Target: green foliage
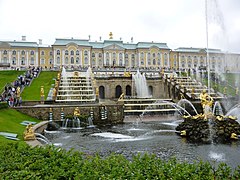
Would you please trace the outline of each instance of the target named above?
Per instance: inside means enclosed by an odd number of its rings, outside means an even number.
[[[8,70],[5,71],[4,69],[4,71],[0,71],[0,95],[3,92],[5,84],[9,83],[10,84],[16,80],[17,80],[18,75],[20,75],[24,73],[24,71]]]
[[[177,179],[181,180],[184,179],[194,179],[198,180],[203,179],[238,179],[240,176],[240,166],[234,172],[225,164],[221,164],[215,169],[207,162],[202,162],[190,164],[186,162],[179,162],[173,158],[168,161],[164,161],[158,158],[154,155],[145,154],[143,155],[138,154],[130,161],[121,155],[117,155],[113,154],[105,158],[102,158],[98,155],[91,156],[75,151],[68,151],[51,146],[32,148],[25,144],[21,143],[2,143],[0,150],[0,175],[2,179],[93,179],[144,179]]]
[[[22,94],[21,95],[23,100],[35,100],[39,101],[40,99],[40,92],[41,86],[44,86],[44,91],[45,99],[47,98],[48,94],[49,91],[52,86],[55,82],[53,79],[57,77],[57,73],[59,72],[53,71],[45,71],[41,72],[38,78],[34,79],[31,85],[32,86],[26,86]]]
[[[3,109],[9,108],[8,107],[8,106],[7,102],[1,102],[0,105],[0,110]]]
[[[21,122],[26,120],[31,121],[38,122],[40,121],[36,119],[21,113],[14,109],[0,109],[0,133],[1,131],[4,132],[14,133],[18,134],[18,138],[22,140],[23,139],[22,136],[24,131],[26,127],[20,124]],[[1,138],[0,140],[0,144],[5,139],[5,141],[9,141],[11,140],[6,140],[5,138]]]

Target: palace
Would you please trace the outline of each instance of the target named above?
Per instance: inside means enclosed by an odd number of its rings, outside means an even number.
[[[68,39],[56,39],[53,45],[43,45],[41,40],[38,42],[30,42],[26,40],[26,36],[22,36],[22,41],[0,41],[0,68],[11,68],[13,69],[26,68],[30,66],[36,66],[48,69],[57,69],[62,65],[68,68],[82,68],[86,67],[99,68],[106,68],[110,67],[121,68],[135,68],[158,69],[164,68],[171,69],[203,69],[207,67],[207,48],[180,47],[174,50],[170,49],[166,43],[149,42],[125,43],[121,40],[114,40],[110,32],[108,40],[92,41],[85,39],[76,39],[72,38]],[[232,53],[226,53],[218,49],[208,49],[210,68],[212,70],[224,71],[239,72],[240,70],[240,54]]]

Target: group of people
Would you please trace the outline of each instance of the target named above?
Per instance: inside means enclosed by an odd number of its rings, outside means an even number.
[[[32,80],[33,79],[37,77],[41,69],[33,67],[27,70],[24,75],[19,75],[17,79],[12,83],[5,86],[4,91],[1,95],[0,98],[0,102],[8,102],[8,104],[10,107],[21,106],[22,102],[22,100],[21,93],[25,86],[29,86]]]

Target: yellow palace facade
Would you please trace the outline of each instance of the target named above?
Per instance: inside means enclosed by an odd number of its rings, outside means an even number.
[[[0,41],[0,68],[26,68],[30,66],[34,66],[49,69],[58,68],[62,66],[69,68],[85,68],[83,67],[102,68],[116,67],[125,68],[135,68],[158,69],[162,68],[173,69],[193,69],[205,67],[207,66],[207,50],[203,48],[195,48],[181,47],[173,50],[168,47],[166,43],[147,42],[129,43],[125,43],[120,40],[114,40],[111,35],[108,40],[94,42],[86,39],[76,39],[72,38],[68,39],[56,39],[53,45],[43,45],[41,40],[38,42],[32,42],[26,41],[26,37],[24,35],[21,41]],[[210,69],[215,70],[215,69],[227,71],[238,72],[240,71],[240,54],[229,53],[227,54],[218,49],[208,49]]]

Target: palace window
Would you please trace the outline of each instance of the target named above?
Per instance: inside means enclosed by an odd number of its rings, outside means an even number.
[[[57,57],[57,64],[60,64],[60,57]]]
[[[76,55],[79,55],[79,50],[77,50],[76,53]]]
[[[159,52],[157,55],[160,60],[161,58],[161,54]]]
[[[122,66],[123,66],[123,60],[121,58],[119,61],[119,65]]]
[[[103,63],[101,59],[99,61],[99,66],[103,66]]]
[[[41,55],[44,55],[45,54],[44,51],[41,51]]]
[[[119,53],[119,59],[122,59],[123,58],[123,54],[121,53]]]
[[[144,59],[141,59],[141,65],[144,65]]]
[[[7,63],[7,58],[5,56],[3,59],[3,63]]]
[[[98,56],[100,58],[102,58],[102,53],[99,53]]]
[[[147,58],[150,59],[151,55],[152,54],[148,53]]]
[[[114,60],[116,57],[116,53],[114,51],[113,56]]]
[[[25,58],[23,57],[22,56],[21,65],[25,65]]]
[[[71,64],[74,64],[74,57],[71,57]]]
[[[86,56],[84,59],[84,64],[87,65],[88,65],[88,58]]]
[[[4,50],[3,54],[6,55],[7,55],[7,50]]]
[[[88,56],[88,51],[86,49],[84,52],[84,56]]]
[[[45,59],[41,59],[41,65],[45,64]]]
[[[34,50],[30,51],[30,55],[34,55],[34,51],[32,51]]]
[[[49,62],[51,66],[52,63],[53,65],[53,60],[51,58]]]
[[[16,55],[16,51],[14,49],[12,52],[12,55]]]
[[[74,51],[72,49],[71,51],[71,55],[74,55]]]
[[[68,50],[65,50],[65,55],[68,55]]]
[[[76,64],[79,64],[79,57],[77,57],[76,60]]]
[[[109,53],[107,51],[106,56],[106,58],[109,58]]]
[[[125,59],[128,59],[128,54],[126,52],[125,57]]]
[[[188,60],[188,68],[191,68],[191,60]]]
[[[168,64],[168,58],[166,52],[164,55],[164,65],[167,66]]]
[[[151,61],[152,60],[148,59],[148,65],[151,65]]]
[[[32,56],[30,60],[30,65],[34,65],[34,58]]]
[[[144,57],[144,53],[142,51],[140,57],[141,55],[141,59],[145,58]]]
[[[154,52],[152,55],[152,56],[154,59],[156,55],[155,54]]]
[[[96,64],[96,63],[95,59],[92,59],[92,66],[95,66]]]
[[[161,58],[160,60],[159,58],[157,62],[160,67],[161,64]]]
[[[53,54],[52,50],[51,52],[50,50],[49,55],[52,56]]]
[[[25,55],[25,51],[23,49],[21,52],[21,55]]]
[[[92,58],[95,58],[95,53],[93,51],[92,56]]]
[[[60,50],[57,50],[57,55],[60,55]]]
[[[135,54],[132,54],[131,57],[131,59],[135,59]]]
[[[65,60],[65,64],[68,64],[68,57],[66,57]]]
[[[16,65],[16,58],[14,56],[12,60],[12,65]]]
[[[127,60],[125,60],[125,66],[129,66],[129,61]]]
[[[156,65],[156,61],[157,60],[153,59],[153,65]]]
[[[109,59],[106,59],[106,66],[109,66]]]

